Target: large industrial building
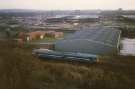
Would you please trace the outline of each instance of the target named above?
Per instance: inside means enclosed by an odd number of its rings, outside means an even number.
[[[94,22],[98,22],[100,18],[99,19],[99,15],[76,15],[78,16],[73,16],[73,17],[68,19],[69,22],[73,22],[82,23],[87,23]]]
[[[68,15],[70,16],[59,16],[48,18],[47,17],[46,22],[50,23],[54,23],[55,21],[55,23],[60,22],[66,22],[75,23],[73,22],[80,23],[85,23],[94,22],[98,22],[99,20],[99,15],[74,15],[76,16],[72,15]]]
[[[97,28],[93,27],[95,28],[83,27],[85,28],[82,28],[71,36],[66,38],[62,40],[57,41],[55,44],[55,49],[56,51],[67,52],[76,52],[87,53],[99,55],[100,55],[117,54],[119,50],[120,43],[120,39],[121,31],[119,30],[114,29],[110,28],[96,27]]]

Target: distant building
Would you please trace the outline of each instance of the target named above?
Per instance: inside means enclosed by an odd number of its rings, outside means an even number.
[[[122,17],[126,19],[135,20],[135,15],[122,15]]]
[[[46,21],[46,22],[50,23],[54,23],[63,22],[66,20],[67,16],[63,15],[65,16],[62,15],[60,16],[56,16],[47,18]]]
[[[27,33],[27,41],[31,41],[35,39],[43,39],[45,35],[45,32],[40,31],[37,31],[33,32]]]
[[[77,16],[73,16],[73,17],[68,19],[68,22],[83,23],[87,23],[94,22],[98,22],[100,19],[98,15],[75,15]]]
[[[66,38],[62,40],[57,41],[55,44],[55,49],[56,51],[67,52],[76,52],[87,53],[99,55],[114,54],[115,54],[119,51],[120,41],[121,31],[115,29],[105,28],[86,28],[86,27],[81,29],[71,36]]]
[[[26,39],[28,41],[30,41],[38,39],[50,38],[54,38],[54,39],[63,37],[64,33],[63,35],[63,32],[47,31],[35,31],[33,32],[26,33],[20,32],[19,34],[19,38]]]
[[[70,16],[59,16],[48,18],[47,18],[46,22],[51,23],[56,23],[61,22],[61,23],[65,22],[69,22],[71,23],[78,22],[76,23],[80,22],[84,23],[91,22],[95,22],[99,21],[99,16],[97,15],[70,15],[72,16],[68,15]]]

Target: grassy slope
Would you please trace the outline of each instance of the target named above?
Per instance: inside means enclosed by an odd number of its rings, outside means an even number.
[[[134,89],[135,87],[134,82],[135,84],[135,70],[134,72],[135,64],[135,57],[117,57],[115,58],[109,58],[102,60],[102,63],[98,64],[93,64],[67,63],[50,61],[40,62],[40,70],[35,71],[33,74],[35,80],[38,81],[39,86],[44,87],[43,89],[54,89],[52,88],[59,89],[126,89],[131,88],[129,89]]]
[[[54,61],[48,61],[50,60],[42,61],[37,58],[32,56],[30,49],[32,48],[26,49],[22,49],[18,48],[17,49],[15,45],[8,43],[2,43],[1,41],[0,48],[0,67],[1,65],[0,69],[0,89],[134,89],[135,87],[135,70],[134,72],[135,66],[135,57],[108,57],[101,59],[101,63],[95,64],[78,63],[74,62]],[[3,76],[6,74],[6,77]]]

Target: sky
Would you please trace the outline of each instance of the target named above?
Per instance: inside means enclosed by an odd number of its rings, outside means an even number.
[[[135,0],[0,0],[0,9],[28,9],[45,10],[83,10],[104,9],[108,9],[106,10],[112,9],[110,10],[121,8],[126,9],[130,9],[135,10]]]

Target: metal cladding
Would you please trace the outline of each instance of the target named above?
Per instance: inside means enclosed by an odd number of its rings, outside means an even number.
[[[119,48],[119,44],[121,32],[122,31],[114,29],[110,28],[96,27],[93,28],[85,27],[83,28],[82,28],[74,34],[73,35],[62,40],[57,41],[55,44],[55,49],[56,51],[69,52],[76,52],[87,53],[99,55],[114,54],[116,54]]]

